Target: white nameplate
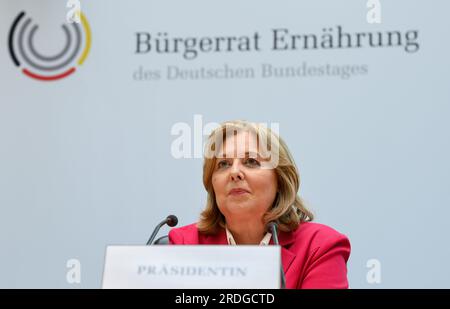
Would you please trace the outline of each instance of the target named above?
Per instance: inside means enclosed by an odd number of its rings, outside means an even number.
[[[238,246],[216,245],[169,245],[165,246],[107,246],[102,284],[102,288],[155,288],[192,289],[196,288],[225,289],[278,289],[280,285],[280,275],[281,251],[279,246]]]

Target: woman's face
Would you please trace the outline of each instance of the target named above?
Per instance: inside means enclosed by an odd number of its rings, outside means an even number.
[[[258,150],[255,135],[248,132],[241,132],[236,135],[227,137],[221,150],[223,157],[218,157],[216,161],[215,169],[212,176],[212,183],[217,203],[220,211],[227,218],[231,218],[236,217],[240,219],[250,219],[261,218],[273,203],[277,192],[277,177],[274,169],[261,168],[261,164],[265,162],[258,154]]]

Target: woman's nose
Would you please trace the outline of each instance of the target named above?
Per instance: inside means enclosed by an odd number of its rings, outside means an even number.
[[[244,180],[244,174],[241,167],[242,167],[239,161],[234,159],[233,164],[230,170],[230,176],[232,181]]]

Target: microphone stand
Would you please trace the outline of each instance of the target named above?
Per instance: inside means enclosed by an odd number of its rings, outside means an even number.
[[[269,225],[269,227],[271,230],[274,244],[279,246],[278,233],[277,229],[277,225],[275,222],[271,222]],[[286,281],[284,272],[282,264],[280,264],[280,273],[281,289],[286,289]]]
[[[170,215],[166,218],[156,226],[151,235],[149,239],[146,244],[147,245],[151,245],[157,234],[161,228],[163,226],[166,224],[171,227],[172,227],[176,226],[178,222],[178,218],[174,215]]]

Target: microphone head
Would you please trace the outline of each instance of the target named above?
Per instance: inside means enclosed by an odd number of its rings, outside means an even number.
[[[274,221],[269,222],[266,226],[266,230],[270,232],[273,232],[274,227],[277,231],[278,227],[278,224]]]
[[[169,215],[166,220],[167,220],[167,225],[171,227],[172,227],[176,226],[178,222],[178,218],[174,215]]]

